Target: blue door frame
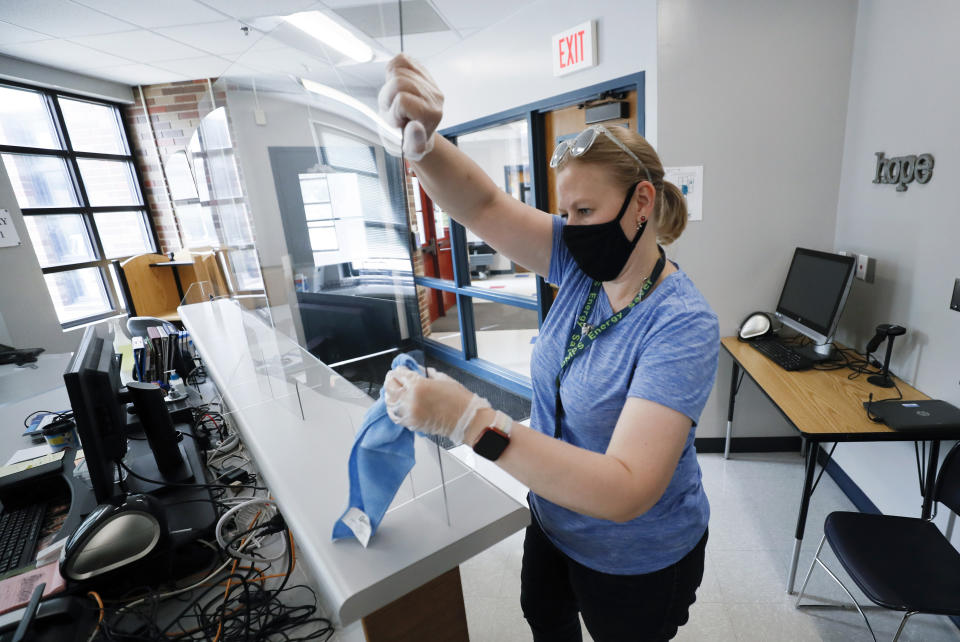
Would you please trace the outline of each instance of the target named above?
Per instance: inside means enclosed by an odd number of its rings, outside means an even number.
[[[540,327],[549,309],[550,287],[540,276],[536,276],[537,288],[537,301],[522,296],[495,292],[469,285],[469,274],[465,228],[451,219],[451,243],[454,272],[454,283],[434,277],[414,276],[417,285],[454,293],[457,299],[461,341],[461,351],[427,338],[422,339],[422,347],[427,354],[528,399],[533,396],[530,378],[478,357],[473,314],[472,299],[479,298],[526,309],[536,310]],[[438,132],[456,144],[457,137],[483,129],[523,119],[527,120],[529,153],[532,173],[530,179],[535,208],[547,203],[546,184],[547,159],[550,152],[544,139],[544,113],[580,103],[605,92],[620,91],[637,91],[637,132],[645,134],[645,72],[639,72],[483,117]]]

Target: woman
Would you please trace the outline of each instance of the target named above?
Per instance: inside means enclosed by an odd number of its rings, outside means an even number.
[[[667,640],[685,623],[702,577],[709,511],[693,444],[696,423],[714,381],[719,343],[716,316],[685,274],[664,256],[656,241],[673,242],[685,228],[686,210],[679,188],[663,180],[663,168],[654,150],[640,135],[621,128],[591,128],[557,147],[550,162],[557,172],[558,218],[528,206],[500,191],[474,162],[434,132],[442,114],[442,96],[427,73],[412,60],[400,55],[390,62],[380,100],[388,120],[404,130],[404,148],[425,191],[449,214],[505,256],[561,287],[534,346],[531,369],[533,392],[531,427],[515,423],[452,379],[431,373],[428,379],[403,368],[389,372],[385,383],[388,412],[397,423],[469,444],[528,486],[532,521],[525,534],[520,603],[536,640],[581,640],[578,610],[594,640]]]

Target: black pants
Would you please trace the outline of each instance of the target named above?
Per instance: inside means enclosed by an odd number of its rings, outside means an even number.
[[[702,580],[707,532],[694,549],[678,562],[659,571],[640,575],[611,575],[588,568],[572,560],[561,552],[547,539],[534,518],[525,535],[521,580],[521,605],[536,642],[580,642],[582,638],[578,611],[595,642],[646,641],[670,640],[689,619],[689,607],[695,600],[695,593]]]

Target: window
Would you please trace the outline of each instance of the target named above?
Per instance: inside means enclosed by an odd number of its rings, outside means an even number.
[[[62,327],[69,327],[119,314],[124,308],[116,275],[109,262],[156,250],[155,234],[147,213],[125,131],[117,105],[11,84],[0,84],[0,157],[12,185]]]
[[[323,173],[299,174],[299,179],[311,248],[314,253],[321,252],[335,251],[339,249],[336,226],[334,218],[327,175]]]
[[[176,215],[186,248],[197,249],[215,247],[226,251],[229,277],[236,292],[241,293],[262,291],[263,285],[257,262],[253,236],[248,217],[225,108],[220,106],[205,116],[191,138],[186,150],[177,151],[166,157],[164,166]]]

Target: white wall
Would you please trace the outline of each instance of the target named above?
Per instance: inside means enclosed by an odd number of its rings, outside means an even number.
[[[960,314],[948,309],[954,279],[960,276],[960,201],[956,193],[960,143],[960,124],[956,116],[960,100],[960,46],[955,33],[960,21],[960,4],[950,0],[899,3],[892,0],[862,0],[858,17],[836,229],[836,249],[869,254],[878,260],[875,284],[856,282],[841,325],[840,339],[863,349],[877,323],[899,322],[908,330],[895,344],[891,369],[925,393],[960,406]],[[835,459],[883,512],[919,515],[919,500],[912,444],[840,444]],[[896,192],[893,186],[872,184],[876,153],[880,150],[891,156],[932,153],[936,162],[932,181],[925,185],[911,184],[906,192]]]
[[[691,277],[719,316],[721,335],[732,335],[748,312],[774,309],[795,246],[831,250],[833,246],[857,0],[813,0],[806,2],[755,0],[661,0],[659,4],[659,152],[665,165],[704,165],[703,221],[690,223],[680,240],[666,250]],[[738,397],[734,436],[790,436],[796,434],[757,389],[746,379]],[[725,431],[731,360],[721,351],[717,384],[701,417],[697,437],[721,437]]]
[[[21,241],[21,246],[0,248],[0,329],[5,325],[7,341],[0,341],[18,348],[43,347],[50,353],[74,351],[83,335],[79,330],[64,332],[61,328],[36,255],[34,251],[18,204],[3,163],[0,161],[0,209],[8,210]]]
[[[646,137],[655,145],[657,128],[657,49],[656,0],[595,0],[589,3],[575,0],[540,0],[524,7],[516,13],[424,62],[445,95],[445,109],[441,129],[612,79],[646,71]],[[597,20],[598,66],[558,78],[553,76],[551,36],[591,19]]]

